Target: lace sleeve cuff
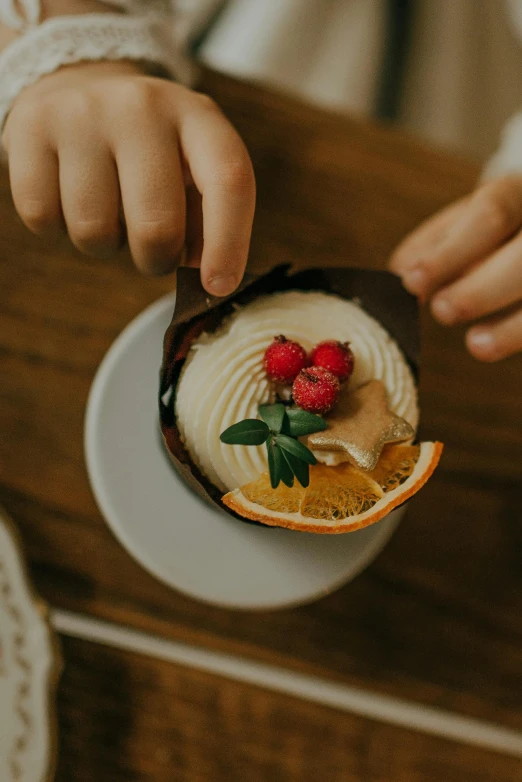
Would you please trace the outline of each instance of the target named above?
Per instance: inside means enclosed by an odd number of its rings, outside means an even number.
[[[482,180],[488,180],[494,177],[511,174],[522,174],[522,112],[512,117],[505,126],[502,133],[500,146],[486,165],[482,173]]]
[[[12,105],[22,89],[36,82],[39,78],[56,70],[61,66],[85,61],[118,60],[126,59],[143,61],[151,66],[151,71],[161,72],[184,83],[190,82],[192,78],[190,62],[176,49],[171,20],[159,15],[145,15],[131,16],[107,13],[55,17],[37,25],[28,27],[21,36],[0,53],[0,130]]]

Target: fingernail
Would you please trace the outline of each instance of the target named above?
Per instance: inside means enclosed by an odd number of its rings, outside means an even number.
[[[481,353],[490,353],[493,349],[495,345],[495,340],[493,334],[487,329],[478,327],[478,328],[469,330],[466,337],[467,344],[470,349],[479,351]]]
[[[419,294],[424,290],[426,282],[426,273],[419,267],[414,267],[414,268],[404,271],[401,276],[402,282],[404,286],[410,293]]]
[[[211,293],[217,296],[225,296],[233,292],[237,286],[237,279],[235,275],[231,274],[224,274],[220,275],[215,275],[208,280],[208,286]]]
[[[442,323],[448,325],[452,324],[455,319],[455,311],[453,306],[446,298],[436,298],[432,301],[431,310],[435,318]]]

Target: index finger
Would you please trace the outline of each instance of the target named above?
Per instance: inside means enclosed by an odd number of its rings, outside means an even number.
[[[242,280],[247,261],[255,206],[255,180],[252,166],[246,147],[237,133],[211,100],[201,96],[194,108],[181,118],[179,133],[181,146],[195,184],[202,197],[203,225],[203,249],[201,261],[201,277],[204,288],[213,295],[224,296],[233,292]]]
[[[416,231],[398,250],[392,265],[400,275],[406,288],[425,299],[443,286],[458,278],[469,268],[491,253],[512,236],[522,223],[522,187],[520,178],[511,176],[499,179],[485,184],[472,195],[451,206]],[[437,236],[428,234],[433,227],[442,229]]]

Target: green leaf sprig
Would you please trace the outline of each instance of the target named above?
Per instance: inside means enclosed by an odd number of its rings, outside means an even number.
[[[221,441],[226,444],[253,445],[266,444],[271,485],[275,490],[281,481],[288,487],[294,486],[294,477],[305,489],[309,484],[309,466],[317,463],[311,450],[296,438],[327,429],[327,422],[319,416],[305,411],[297,407],[288,407],[280,403],[259,406],[259,419],[246,419],[227,428],[220,436]]]

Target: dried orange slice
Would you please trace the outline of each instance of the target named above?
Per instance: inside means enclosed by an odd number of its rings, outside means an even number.
[[[301,514],[312,519],[339,520],[359,515],[368,510],[384,495],[381,487],[368,475],[349,464],[342,464],[335,467],[328,467],[317,463],[310,471],[310,484],[299,509]]]
[[[253,482],[249,483],[242,487],[241,491],[246,500],[257,504],[269,510],[278,512],[284,514],[291,514],[299,512],[305,490],[296,480],[293,487],[289,488],[281,482],[278,487],[274,490],[271,485],[268,473],[264,473],[260,478]]]
[[[365,472],[349,464],[342,464],[332,468],[319,464],[310,467],[310,485],[305,489],[296,482],[290,489],[282,484],[275,490],[271,488],[268,473],[223,497],[224,504],[243,517],[269,525],[316,533],[344,533],[367,526],[381,519],[416,493],[426,482],[432,474],[439,461],[443,446],[440,442],[423,442],[419,446],[403,445],[388,446],[384,448],[377,466],[372,472]]]
[[[385,445],[382,451],[377,465],[374,470],[368,473],[380,486],[384,492],[388,492],[400,486],[411,474],[419,457],[420,449],[420,445],[402,445]]]

